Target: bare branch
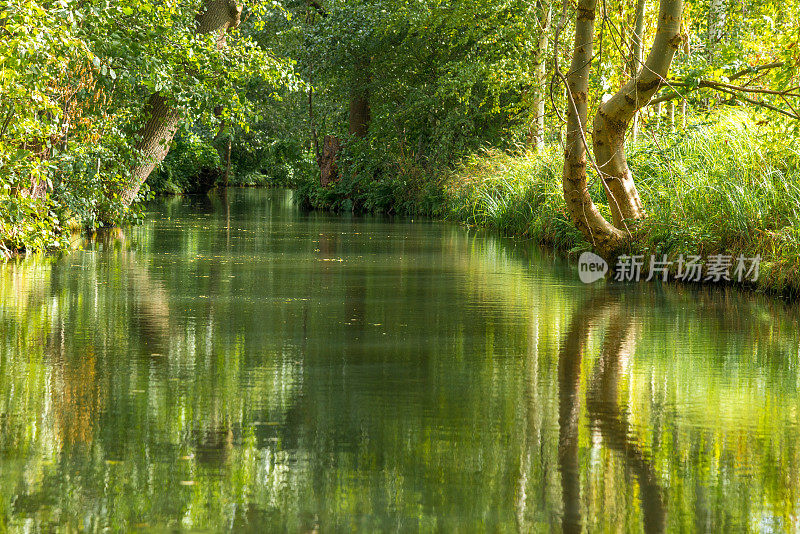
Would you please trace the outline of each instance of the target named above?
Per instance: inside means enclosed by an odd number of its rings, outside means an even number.
[[[744,86],[735,86],[721,82],[716,82],[709,80],[701,80],[698,85],[693,87],[686,82],[674,81],[667,82],[667,86],[678,86],[695,89],[703,87],[712,88],[717,88],[709,84],[715,84],[725,86],[732,89],[750,92],[759,93],[780,95],[787,94],[791,96],[800,96],[788,93],[796,88],[791,89],[786,92],[774,91],[764,89],[746,88],[755,80],[751,80]],[[728,77],[728,81],[733,81],[747,74],[763,73],[759,77],[766,73],[769,69],[784,67],[784,62],[778,61],[754,67],[750,67],[741,70]],[[652,99],[647,105],[653,105],[669,101],[684,96],[686,93],[679,93],[673,89],[673,92],[664,94]]]
[[[747,74],[752,73],[756,73],[764,70],[768,70],[774,68],[778,68],[784,66],[784,62],[779,61],[755,67],[749,67],[738,72],[728,77],[729,81],[733,81]]]

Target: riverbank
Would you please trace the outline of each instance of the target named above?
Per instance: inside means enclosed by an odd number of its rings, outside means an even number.
[[[688,126],[684,131],[646,140],[632,149],[628,158],[649,217],[640,226],[628,252],[632,255],[677,257],[722,255],[761,259],[755,289],[788,297],[800,296],[800,150],[793,136],[777,135],[769,124],[759,124],[743,113],[730,113]],[[568,218],[561,187],[562,153],[557,145],[541,152],[514,154],[491,150],[468,157],[452,172],[424,173],[417,164],[398,164],[386,167],[383,173],[348,172],[346,165],[339,181],[321,188],[312,172],[304,173],[311,178],[297,185],[297,198],[305,208],[339,211],[374,212],[422,215],[461,222],[470,226],[493,229],[502,234],[528,239],[571,256],[592,248]],[[20,251],[60,250],[69,247],[70,237],[77,229],[74,211],[52,199],[8,197],[0,207],[0,255],[8,257]],[[593,179],[591,193],[600,210],[609,218],[609,209],[598,181]]]
[[[689,125],[684,131],[640,142],[627,156],[648,215],[631,244],[630,254],[676,257],[724,255],[762,258],[755,289],[790,297],[800,296],[800,149],[791,136],[778,135],[767,125],[760,125],[743,113],[733,113]],[[300,203],[312,208],[430,215],[496,230],[502,234],[526,238],[568,254],[575,254],[592,248],[569,220],[561,188],[562,151],[556,146],[537,154],[527,153],[514,155],[492,151],[470,157],[454,172],[444,173],[434,180],[407,177],[373,180],[343,178],[339,183],[325,189],[310,181],[301,185],[298,191]],[[592,181],[592,195],[600,210],[610,219],[609,209],[597,180]]]

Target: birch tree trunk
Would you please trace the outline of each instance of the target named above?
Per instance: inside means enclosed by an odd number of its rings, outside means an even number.
[[[536,14],[539,31],[536,54],[534,60],[534,74],[535,94],[533,102],[533,109],[534,113],[531,136],[529,144],[538,151],[544,148],[545,114],[545,89],[547,85],[546,59],[550,30],[552,5],[541,0],[537,0],[536,7]]]
[[[706,49],[708,58],[713,59],[716,55],[718,51],[718,46],[723,36],[726,19],[726,9],[725,0],[711,0],[709,5],[708,22],[707,49]]]
[[[610,99],[601,105],[595,117],[593,130],[594,154],[608,198],[614,225],[623,229],[626,220],[643,218],[645,214],[630,170],[625,156],[624,141],[626,130],[635,113],[647,103],[661,86],[666,77],[673,58],[682,40],[680,28],[683,0],[661,0],[655,39],[643,68]]]
[[[625,157],[624,142],[626,131],[635,113],[648,102],[663,83],[674,55],[681,42],[680,23],[683,6],[683,0],[661,0],[655,40],[643,68],[611,98],[601,104],[595,116],[593,128],[593,152],[611,210],[613,226],[600,213],[589,195],[586,168],[587,164],[585,123],[587,119],[589,73],[593,52],[593,41],[596,0],[578,0],[573,58],[567,81],[569,95],[567,107],[567,136],[563,182],[566,204],[574,223],[601,254],[609,256],[618,251],[630,235],[627,223],[642,218],[645,214],[630,170]]]
[[[565,200],[568,210],[575,225],[602,254],[608,255],[617,250],[624,243],[625,235],[622,231],[609,223],[598,210],[589,194],[587,178],[587,160],[585,128],[588,115],[587,110],[589,77],[593,45],[594,23],[597,0],[578,0],[573,57],[569,72],[566,78],[567,98],[567,119],[565,149],[565,160],[562,181]]]
[[[121,199],[126,205],[130,205],[156,166],[162,162],[169,150],[170,145],[182,118],[182,112],[165,96],[157,92],[151,95],[145,108],[147,118],[145,124],[136,134],[137,140],[135,148],[141,157],[131,171],[131,179],[121,195]],[[198,34],[217,33],[217,47],[221,49],[226,46],[226,32],[239,25],[242,9],[236,0],[204,0],[203,11],[196,17]]]

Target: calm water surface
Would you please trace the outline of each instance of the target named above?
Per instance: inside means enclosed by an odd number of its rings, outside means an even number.
[[[173,199],[154,204],[144,226],[92,239],[83,250],[60,258],[30,258],[0,266],[0,531],[204,531],[263,532],[438,531],[442,532],[637,531],[783,531],[800,529],[800,359],[797,315],[778,302],[728,291],[635,285],[626,287],[584,286],[570,267],[524,243],[506,241],[443,223],[298,213],[288,192],[243,190],[207,199]]]

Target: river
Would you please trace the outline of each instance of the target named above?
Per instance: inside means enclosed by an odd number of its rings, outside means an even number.
[[[0,265],[0,530],[28,532],[121,530],[270,532],[431,531],[451,532],[626,531],[783,531],[800,529],[800,334],[797,313],[779,301],[723,288],[645,284],[582,284],[570,264],[525,242],[504,239],[441,222],[298,212],[288,190],[242,190],[204,198],[176,198],[152,203],[142,226],[88,238],[82,249],[60,257],[29,257]]]

